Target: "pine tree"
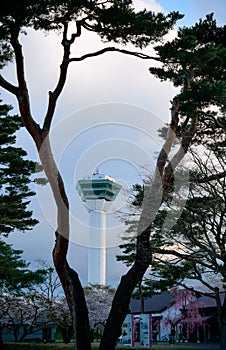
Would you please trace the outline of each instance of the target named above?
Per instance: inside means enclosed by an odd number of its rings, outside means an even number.
[[[182,86],[181,92],[177,94],[172,102],[172,109],[175,113],[166,131],[161,130],[166,140],[157,160],[157,165],[156,169],[159,173],[159,180],[162,193],[161,208],[150,223],[150,241],[146,246],[147,254],[152,255],[151,270],[153,277],[150,282],[151,291],[183,282],[185,278],[199,279],[203,284],[207,284],[204,275],[208,270],[218,274],[225,281],[226,268],[225,253],[225,149],[226,131],[225,107],[226,99],[225,89],[226,67],[226,26],[218,27],[211,13],[190,28],[180,28],[177,36],[173,41],[160,45],[155,48],[162,65],[157,68],[150,68],[150,72],[162,80],[170,80],[176,86]],[[172,200],[176,195],[174,186],[177,169],[181,159],[200,145],[206,148],[211,164],[203,164],[203,149],[197,148],[198,152],[195,156],[197,167],[195,171],[191,173],[191,181],[190,194],[183,211],[175,226],[170,229],[170,210],[172,221],[175,225],[175,217],[177,211]],[[225,348],[226,340],[225,320],[226,316],[226,297],[223,307],[219,306],[219,290],[213,281],[208,288],[214,293],[219,307],[219,323],[222,329],[221,348]],[[130,265],[134,260],[136,249],[136,241],[128,242],[121,246],[126,256],[118,257]],[[136,186],[136,190],[134,204],[144,206],[145,196],[142,187]],[[127,232],[133,231],[136,225],[133,218]],[[169,261],[162,259],[164,253],[174,257]],[[169,155],[174,144],[174,154],[170,159]],[[177,135],[177,144],[175,145],[172,135]],[[155,205],[150,201],[149,210]],[[167,216],[168,226],[164,225]],[[177,260],[181,263],[176,264]]]
[[[28,209],[30,199],[35,193],[28,187],[31,181],[30,177],[33,172],[34,174],[36,163],[25,159],[27,155],[26,151],[19,147],[15,147],[16,139],[16,133],[20,128],[22,126],[20,117],[15,115],[13,116],[9,114],[11,107],[8,105],[0,104],[0,186],[0,234],[7,235],[15,230],[20,231],[31,230],[38,222],[37,220],[32,218],[32,211]]]
[[[35,193],[29,189],[29,185],[31,181],[30,176],[35,171],[36,163],[26,159],[27,154],[26,151],[19,147],[16,147],[16,132],[22,127],[21,118],[16,115],[10,115],[11,106],[1,103],[0,106],[0,194],[0,234],[6,236],[15,231],[23,231],[30,230],[39,222],[32,218],[32,211],[28,209],[30,199]],[[12,248],[13,247],[0,239],[0,287],[1,293],[10,293],[11,297],[15,295],[23,294],[26,289],[36,284],[42,283],[45,275],[45,271],[40,269],[35,271],[29,270],[29,264],[21,256],[23,252]],[[0,348],[3,349],[3,344],[1,331],[3,326],[0,323]]]
[[[1,240],[0,241],[0,288],[3,292],[7,292],[11,294],[19,294],[24,293],[24,290],[32,286],[32,285],[42,283],[44,280],[45,274],[45,270],[39,269],[33,272],[29,268],[29,264],[22,257],[23,250],[12,249],[12,246]]]
[[[71,48],[86,30],[96,33],[103,41],[121,44],[132,43],[138,49],[144,48],[150,43],[156,42],[172,28],[178,19],[184,17],[177,12],[173,12],[167,15],[144,10],[139,12],[135,11],[132,0],[83,1],[66,0],[68,1],[49,0],[36,1],[20,0],[15,4],[13,0],[2,3],[0,37],[5,62],[14,56],[18,86],[13,84],[0,75],[0,85],[16,97],[23,123],[36,145],[45,172],[50,184],[57,208],[56,243],[53,252],[54,264],[64,289],[72,316],[75,335],[75,348],[79,350],[90,350],[90,330],[87,309],[84,296],[84,292],[77,274],[69,265],[67,261],[67,255],[69,240],[69,203],[63,180],[54,160],[49,140],[49,136],[57,102],[66,83],[69,65],[73,62],[83,61],[87,58],[98,56],[107,52],[119,52],[146,59],[151,57],[139,51],[129,51],[115,46],[107,47],[95,52],[88,52],[80,57],[71,57]],[[44,117],[42,125],[37,124],[33,117],[30,102],[29,91],[26,80],[23,53],[23,48],[20,42],[20,37],[27,28],[45,31],[57,30],[61,35],[60,40],[63,52],[62,61],[59,68],[60,72],[59,79],[54,89],[48,92],[49,97],[47,111]],[[123,279],[120,287],[123,291],[116,294],[112,307],[112,313],[108,320],[100,348],[109,350],[114,348],[127,312],[130,296],[137,282],[148,266],[146,261],[137,263],[137,267],[127,277]],[[74,32],[70,34],[69,27],[72,22],[74,26]]]

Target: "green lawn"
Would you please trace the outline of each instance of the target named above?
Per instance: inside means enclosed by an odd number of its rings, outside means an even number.
[[[10,343],[6,343],[4,346],[4,350],[51,350],[55,349],[60,350],[68,350],[73,349],[73,344],[68,344],[68,345],[56,343],[57,344],[39,344],[17,343],[14,342]],[[124,347],[126,346],[121,347],[117,346],[117,350],[131,350],[131,347]],[[92,349],[94,350],[98,350],[98,346],[94,346],[93,344]],[[132,349],[140,350],[144,350],[144,348],[140,348],[137,347]],[[165,347],[164,350],[167,350]],[[154,348],[151,349],[154,350]],[[157,349],[160,350],[162,349]]]
[[[6,343],[5,346],[4,350],[54,350],[52,349],[61,350],[68,350],[73,349],[73,344],[68,344],[68,345],[56,343],[57,344],[39,344],[17,343],[13,342],[15,343]],[[139,350],[144,350],[144,348],[137,347],[133,348],[129,347],[122,346],[124,347],[118,346],[117,346],[116,350],[130,350],[134,349]],[[151,349],[152,350],[172,350],[172,348],[163,346],[162,349],[159,345],[156,349],[154,345]],[[94,350],[98,350],[98,346],[93,345],[92,348]],[[178,344],[177,350],[182,350],[181,346],[179,345]],[[195,347],[192,350],[199,350],[197,349]],[[191,348],[190,346],[187,350],[189,350],[191,350]],[[185,348],[184,347],[183,350],[186,350]]]

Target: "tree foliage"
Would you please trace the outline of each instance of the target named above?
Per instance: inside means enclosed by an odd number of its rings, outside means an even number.
[[[178,137],[182,136],[185,132],[189,119],[193,118],[196,112],[198,115],[198,126],[193,139],[193,144],[201,144],[212,149],[216,152],[225,151],[225,127],[226,90],[225,86],[226,70],[225,64],[226,54],[226,46],[225,42],[226,32],[226,26],[219,27],[211,13],[191,27],[183,27],[179,29],[178,35],[172,42],[168,42],[164,45],[155,48],[163,67],[157,68],[150,68],[150,72],[162,80],[170,80],[176,86],[184,85],[184,89],[176,96],[180,102],[180,124],[176,130]]]
[[[82,287],[76,272],[69,267],[66,257],[68,248],[69,230],[69,204],[62,178],[54,161],[49,139],[49,135],[57,101],[65,85],[69,64],[107,52],[117,51],[145,59],[153,58],[141,52],[134,52],[116,47],[104,46],[102,50],[87,53],[80,57],[71,57],[70,50],[72,46],[85,30],[95,32],[105,41],[112,41],[118,44],[132,43],[138,48],[144,48],[148,44],[161,39],[181,15],[175,12],[168,15],[158,14],[148,11],[134,12],[131,1],[106,1],[102,2],[88,1],[28,1],[23,0],[16,6],[10,1],[4,4],[1,19],[0,35],[6,58],[14,55],[18,85],[14,85],[1,76],[0,81],[1,86],[13,94],[17,99],[23,123],[36,144],[42,164],[52,189],[57,208],[56,244],[53,253],[55,266],[65,292],[72,317],[76,337],[75,344],[76,349],[90,349],[90,333],[87,308]],[[212,16],[210,15],[193,27],[180,29],[178,37],[171,42],[157,47],[155,60],[162,62],[162,68],[151,68],[150,72],[161,79],[169,79],[177,86],[181,85],[183,89],[172,101],[171,118],[165,143],[158,157],[152,185],[148,186],[143,202],[136,243],[135,260],[131,268],[122,278],[115,295],[100,346],[100,350],[113,349],[120,332],[121,325],[127,312],[132,290],[141,280],[152,260],[153,252],[149,250],[150,238],[158,240],[152,225],[161,204],[173,196],[175,171],[200,130],[209,119],[218,126],[225,125],[217,114],[212,114],[208,109],[213,105],[223,111],[225,102],[224,95],[225,67],[222,59],[225,55],[225,27],[218,28]],[[23,48],[20,43],[20,35],[29,27],[38,30],[58,30],[61,34],[61,40],[63,51],[59,79],[54,90],[49,92],[49,103],[41,126],[37,124],[32,115],[28,89],[24,71]],[[176,133],[180,139],[179,148],[169,162],[168,157],[173,146]],[[206,68],[204,62],[205,57],[208,64],[213,64],[213,70],[208,72],[208,77],[205,76]],[[76,30],[69,35],[69,25],[74,21]]]
[[[174,330],[175,335],[175,329],[177,325],[180,325],[181,331],[180,338],[188,341],[190,337],[193,333],[199,327],[203,327],[204,325],[205,316],[202,315],[201,310],[204,306],[204,305],[199,299],[197,295],[194,291],[190,291],[182,289],[172,289],[170,292],[173,297],[172,303],[168,307],[168,308],[164,322],[165,326],[170,325],[171,330]],[[173,341],[173,339],[170,340]]]
[[[21,231],[32,229],[38,222],[37,220],[32,218],[32,211],[27,209],[30,202],[30,198],[35,194],[29,187],[31,173],[34,173],[36,163],[26,159],[27,154],[26,151],[19,147],[15,147],[16,139],[16,133],[22,125],[20,116],[13,115],[15,116],[9,114],[11,109],[10,105],[0,104],[0,124],[1,128],[0,137],[0,207],[1,211],[0,218],[0,233],[6,235],[16,230]]]
[[[12,1],[4,2],[1,6],[1,19],[0,36],[3,53],[3,64],[14,56],[16,68],[17,85],[13,84],[0,75],[0,85],[16,96],[23,123],[35,142],[43,167],[52,189],[57,209],[56,242],[53,254],[54,263],[66,295],[72,317],[75,334],[75,348],[90,350],[90,333],[87,309],[85,302],[84,293],[76,271],[71,269],[67,261],[67,257],[69,233],[69,204],[62,177],[54,161],[49,139],[49,135],[57,101],[65,85],[68,71],[68,67],[71,62],[81,61],[87,58],[114,51],[146,59],[151,57],[141,52],[133,52],[117,47],[104,46],[102,50],[87,53],[80,57],[71,57],[70,48],[85,31],[92,31],[101,37],[103,41],[112,42],[119,44],[133,43],[136,48],[144,48],[150,43],[159,40],[172,28],[176,21],[183,17],[177,12],[173,12],[167,15],[144,10],[137,13],[133,7],[133,2],[129,0],[89,1],[83,0],[79,1],[69,0],[65,1],[53,0],[38,1],[30,0],[21,0],[16,4]],[[27,28],[46,31],[57,30],[61,35],[61,42],[63,50],[59,79],[54,90],[49,92],[49,98],[47,110],[41,126],[37,124],[32,115],[28,88],[24,72],[24,65],[23,48],[20,42],[20,38]],[[113,302],[113,313],[109,318],[100,348],[109,350],[114,348],[120,332],[121,325],[125,317],[131,293],[146,268],[146,263],[138,263],[133,273],[134,277],[130,278],[130,287],[126,289],[123,284],[119,289],[125,290],[119,292],[121,302]],[[69,35],[69,27],[71,23],[75,23],[73,32]],[[117,312],[120,304],[121,311]]]
[[[226,70],[224,57],[226,53],[225,40],[225,27],[218,27],[212,14],[190,28],[180,28],[176,39],[156,48],[162,64],[162,68],[150,68],[150,72],[163,80],[169,79],[175,86],[183,85],[183,89],[176,97],[179,104],[179,122],[176,129],[178,139],[175,148],[180,141],[184,153],[188,150],[194,157],[195,168],[190,173],[191,180],[190,195],[186,203],[185,210],[175,226],[175,231],[181,224],[179,232],[190,232],[192,228],[191,222],[198,222],[200,227],[202,221],[206,223],[212,212],[211,208],[219,209],[218,214],[224,216],[224,211],[225,165],[225,140],[226,132],[224,111],[225,107],[225,80]],[[166,206],[171,204],[172,198],[170,194],[165,200],[165,207],[163,206],[160,214],[155,217],[154,226],[159,232],[158,236],[152,236],[152,244],[156,237],[158,245],[171,244],[168,236],[165,240],[162,228],[165,218],[168,214]],[[145,189],[137,183],[134,187],[134,199],[131,204],[141,208],[144,199]],[[189,136],[189,130],[195,118],[195,132],[192,136],[192,142]],[[172,168],[176,160],[173,156],[167,167]],[[132,218],[129,230],[133,231],[136,222]],[[206,151],[198,147],[195,154],[192,150],[199,145],[205,146]],[[224,224],[224,219],[219,221],[214,218],[215,225]],[[173,184],[175,173],[171,176],[172,190],[174,190]],[[166,137],[166,133],[161,130],[161,134]],[[124,245],[124,249],[129,249],[129,245]],[[223,236],[220,243],[223,247]],[[188,161],[192,164],[191,156]],[[179,169],[182,177],[183,170]],[[219,110],[214,112],[214,107]],[[214,69],[209,69],[210,65]]]
[[[89,312],[91,329],[95,328],[97,324],[101,324],[104,325],[105,323],[110,310],[112,301],[115,291],[114,289],[108,286],[96,285],[89,285],[85,287],[85,294],[87,302],[87,304]]]
[[[1,328],[5,327],[12,333],[14,337],[14,341],[23,341],[26,336],[33,333],[39,329],[48,325],[50,321],[46,316],[44,300],[37,295],[33,295],[28,295],[21,296],[9,295],[0,295],[0,303],[1,309],[0,313],[1,317],[0,326]]]
[[[29,268],[29,264],[21,256],[23,252],[22,250],[13,249],[12,246],[1,240],[0,241],[0,289],[4,292],[8,292],[18,294],[23,293],[23,290],[28,288],[36,284],[42,283],[44,279],[45,275],[45,270],[39,269],[35,271],[31,271]]]
[[[124,44],[131,42],[136,46],[141,48],[146,46],[152,41],[156,41],[169,31],[175,23],[175,21],[183,17],[177,12],[173,12],[167,15],[145,10],[135,13],[132,0],[121,1],[117,0],[105,1],[89,1],[83,0],[79,1],[69,0],[65,1],[53,0],[43,0],[39,1],[31,0],[19,0],[16,5],[13,1],[4,2],[1,6],[2,17],[1,20],[5,27],[1,29],[1,37],[7,48],[6,53],[10,52],[13,54],[11,47],[8,43],[10,42],[12,32],[16,33],[19,29],[32,27],[36,30],[43,30],[47,31],[56,30],[61,30],[66,25],[74,21],[79,29],[83,28],[86,30],[95,32],[101,37],[103,41]],[[81,32],[77,32],[71,38],[73,41]]]
[[[226,51],[225,42],[226,28],[217,26],[212,14],[190,28],[180,28],[177,37],[172,41],[155,48],[162,63],[161,68],[150,68],[150,72],[162,80],[171,80],[176,87],[182,85],[183,89],[177,95],[172,103],[177,105],[177,118],[172,119],[167,129],[160,132],[166,140],[159,154],[157,161],[157,166],[162,184],[162,198],[160,210],[155,216],[151,224],[150,244],[146,246],[147,252],[152,258],[150,269],[150,278],[147,289],[152,292],[172,286],[178,283],[188,288],[188,279],[193,279],[202,283],[205,287],[205,292],[217,299],[219,322],[222,332],[222,350],[225,345],[225,331],[223,327],[226,313],[225,306],[220,303],[219,292],[224,286],[218,281],[224,282],[226,269],[225,258],[225,144],[226,137],[225,108],[226,95],[225,84],[226,71],[225,60]],[[125,220],[128,225],[126,243],[121,246],[124,255],[117,258],[130,265],[134,260],[136,249],[136,240],[134,240],[134,229],[139,228],[139,223],[132,216],[131,220]],[[182,192],[178,194],[175,187],[175,180],[184,176],[183,169],[179,168],[176,172],[179,163],[187,152],[190,156],[186,158],[190,168],[190,183],[189,194],[180,217],[175,220],[178,214],[180,201],[184,199],[188,189],[181,187]],[[145,201],[145,187],[136,184],[133,204],[141,208]],[[173,144],[172,129],[177,136],[174,153],[168,158]],[[216,276],[218,282],[208,279],[209,275]],[[192,157],[196,166],[192,170]],[[152,183],[156,182],[155,175]]]
[[[225,102],[225,86],[224,82],[225,76],[225,58],[226,53],[225,36],[225,26],[221,27],[217,26],[216,20],[214,19],[213,13],[206,16],[205,20],[201,20],[192,27],[183,27],[179,29],[177,37],[172,42],[168,42],[164,45],[155,47],[155,49],[163,64],[161,68],[150,68],[150,72],[163,80],[168,79],[173,82],[175,86],[181,86],[182,82],[190,87],[184,90],[179,94],[180,104],[180,115],[183,114],[187,116],[190,111],[192,115],[197,106],[202,110],[216,104],[224,112]]]
[[[29,185],[31,181],[30,177],[35,169],[36,163],[26,159],[27,153],[21,148],[15,146],[16,142],[16,132],[22,127],[21,118],[16,115],[10,115],[11,106],[0,103],[0,123],[1,127],[0,138],[0,226],[0,234],[7,236],[10,232],[30,230],[39,222],[32,218],[32,211],[28,209],[30,199],[35,193],[29,189]],[[8,293],[21,294],[25,289],[42,282],[45,274],[44,270],[31,271],[28,264],[21,257],[22,251],[14,249],[11,246],[0,239],[0,285],[1,293]],[[3,348],[2,336],[0,334],[0,347]],[[2,329],[2,323],[0,328]]]
[[[24,251],[13,249],[12,246],[0,240],[0,318],[0,349],[4,350],[4,345],[2,337],[2,331],[3,327],[9,328],[13,332],[15,340],[18,340],[21,336],[21,340],[27,335],[33,332],[33,324],[37,321],[38,311],[37,300],[32,293],[37,287],[45,281],[46,275],[46,271],[42,269],[33,270],[29,269],[29,264],[21,256]]]

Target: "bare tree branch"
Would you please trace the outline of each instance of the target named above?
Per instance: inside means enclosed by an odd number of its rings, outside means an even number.
[[[117,52],[133,56],[143,59],[148,59],[148,60],[152,59],[153,60],[159,61],[161,60],[157,57],[152,56],[139,52],[130,51],[130,50],[121,49],[114,47],[106,47],[106,48],[99,50],[95,52],[89,53],[77,58],[76,57],[72,58],[69,59],[69,62],[75,62],[82,61],[88,58],[98,56],[103,54],[107,52]]]
[[[192,254],[186,253],[182,253],[178,250],[162,248],[152,248],[152,252],[157,254],[161,254],[174,256],[178,258],[186,261],[190,261],[192,264],[194,261],[194,257]],[[200,263],[203,267],[210,268],[210,265],[206,263],[206,262],[201,259],[200,258]]]
[[[71,39],[68,39],[67,36],[68,27],[67,23],[64,24],[64,28],[62,44],[64,48],[64,54],[60,68],[60,74],[57,85],[54,91],[49,93],[49,100],[48,109],[46,114],[44,123],[43,128],[46,132],[48,132],[51,124],[57,100],[65,84],[66,80],[69,63],[81,61],[87,58],[98,56],[103,54],[107,52],[113,52],[113,51],[134,56],[143,59],[153,59],[159,61],[158,57],[153,57],[139,52],[135,52],[117,48],[113,47],[108,47],[98,51],[91,53],[89,53],[77,58],[70,58],[70,48],[74,41],[76,37],[80,36],[81,32],[81,26],[83,25],[81,21],[76,21],[77,29],[77,33],[71,35]]]
[[[78,31],[77,34],[73,34],[70,40],[67,39],[68,27],[68,23],[64,23],[63,38],[61,43],[64,49],[64,52],[61,65],[60,68],[60,73],[58,81],[54,91],[49,91],[49,100],[47,112],[44,120],[43,129],[46,133],[48,133],[52,122],[53,116],[55,111],[56,103],[62,91],[66,81],[69,62],[70,53],[70,49],[71,45],[74,41],[77,35],[79,36],[80,24],[77,23],[77,27]]]
[[[25,78],[24,61],[22,49],[22,45],[20,43],[18,38],[19,36],[19,31],[14,30],[11,34],[11,38],[10,41],[12,46],[14,50],[16,63],[16,74],[18,82],[17,98],[20,112],[23,123],[34,139],[35,134],[37,139],[41,137],[39,125],[36,123],[32,117],[30,105],[30,100],[26,82]],[[9,88],[12,88],[12,84],[11,86],[8,85]]]
[[[138,228],[138,240],[142,239],[143,234],[147,234],[151,224],[155,217],[158,210],[161,205],[166,191],[165,190],[162,185],[162,179],[167,160],[176,136],[176,131],[179,121],[178,112],[179,106],[179,102],[177,98],[175,98],[172,103],[171,114],[171,120],[166,137],[166,139],[157,159],[157,163],[155,169],[154,175],[150,186],[147,187],[144,192],[144,198],[142,204],[142,211],[140,217]]]
[[[226,177],[226,171],[223,171],[223,172],[216,174],[212,174],[214,175],[207,176],[203,178],[196,178],[189,180],[192,182],[200,184],[205,183],[216,180],[221,179]]]
[[[91,25],[84,21],[82,21],[82,25],[86,30],[96,32],[96,27]]]
[[[17,87],[9,82],[1,75],[0,76],[0,86],[1,86],[8,91],[16,96],[17,96],[19,91],[18,87]]]
[[[182,138],[181,144],[178,150],[169,163],[165,168],[164,175],[163,173],[163,178],[164,196],[166,196],[170,190],[171,190],[174,182],[174,172],[176,168],[184,157],[188,150],[188,149],[191,144],[192,139],[195,133],[197,126],[198,115],[199,114],[195,113],[190,126],[188,130],[187,130],[183,133]]]

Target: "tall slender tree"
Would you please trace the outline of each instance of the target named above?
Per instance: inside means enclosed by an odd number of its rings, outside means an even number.
[[[224,289],[226,268],[225,267],[225,224],[226,220],[225,181],[224,171],[225,167],[225,154],[217,157],[212,153],[208,154],[203,153],[201,160],[195,151],[195,159],[196,165],[192,174],[191,172],[189,194],[185,206],[179,218],[171,227],[163,225],[166,217],[174,219],[177,209],[174,202],[173,206],[165,204],[163,208],[158,213],[153,224],[153,232],[151,243],[153,258],[149,271],[149,276],[147,275],[144,281],[143,294],[157,292],[173,286],[178,285],[184,288],[195,290],[200,293],[215,298],[217,304],[219,328],[222,332],[223,324],[222,319],[224,310],[221,304],[221,300],[220,295]],[[132,217],[131,222],[127,220],[128,228],[125,237],[126,243],[121,245],[124,254],[117,258],[130,266],[134,258],[134,252],[135,248],[134,239],[134,228],[136,223]],[[135,186],[135,199],[132,204],[139,208],[142,202],[143,190],[142,186]],[[128,233],[132,233],[131,239],[129,239]]]
[[[226,28],[217,26],[212,13],[191,28],[180,28],[176,39],[163,45],[155,47],[163,66],[159,68],[150,68],[150,72],[163,80],[170,80],[177,86],[183,85],[183,90],[176,97],[173,102],[172,108],[175,112],[165,136],[165,142],[157,160],[157,167],[158,175],[154,174],[151,186],[162,190],[157,208],[163,203],[162,212],[153,216],[154,220],[150,224],[150,242],[146,244],[147,252],[150,256],[156,253],[160,255],[164,253],[172,254],[180,260],[184,257],[183,251],[189,247],[193,253],[187,251],[187,259],[184,265],[173,268],[172,263],[165,271],[165,277],[168,276],[166,285],[175,283],[178,276],[187,277],[187,270],[202,279],[203,269],[212,267],[213,272],[215,267],[224,279],[226,269],[225,260],[225,206],[224,202],[225,182],[225,172],[224,167],[205,168],[202,164],[203,151],[199,147],[196,159],[199,163],[199,167],[206,172],[193,174],[197,197],[188,200],[185,209],[177,223],[175,229],[180,225],[177,236],[173,229],[172,231],[169,213],[166,209],[167,203],[174,211],[171,219],[174,219],[176,211],[173,196],[175,192],[175,179],[177,175],[175,171],[184,155],[191,150],[191,146],[198,146],[202,145],[221,157],[221,164],[225,164],[225,137],[226,133],[225,112],[225,104],[226,100],[225,87],[226,68],[225,63],[226,51],[225,38]],[[142,189],[137,186],[138,194],[135,199],[135,204],[140,203],[144,208],[141,215],[146,207],[148,219],[148,210],[155,207],[152,201],[148,202],[142,193]],[[222,330],[221,346],[222,350],[226,343],[225,334],[225,301],[220,314]],[[129,242],[124,247],[126,253],[133,253],[126,260],[129,264],[131,259],[136,259],[136,242],[132,247]],[[171,159],[167,160],[173,144],[173,137],[176,133],[178,138],[177,147]],[[208,263],[199,270],[198,265],[201,261],[207,261],[201,259],[207,253],[213,252]],[[211,192],[207,198],[199,194],[208,185],[215,193]],[[195,217],[197,228],[192,227],[192,221]],[[162,183],[158,185],[155,180],[157,176]],[[209,246],[202,244],[204,236]],[[151,267],[155,267],[155,260],[152,259]],[[200,257],[197,264],[197,260],[193,259],[195,255]],[[164,224],[167,217],[168,225]],[[185,244],[189,241],[190,234],[190,245]],[[204,245],[207,250],[204,254]],[[182,252],[178,249],[178,245],[182,250]],[[150,196],[148,191],[146,197]],[[187,240],[183,241],[185,235]],[[152,190],[152,195],[156,193]]]
[[[162,64],[159,68],[151,67],[149,72],[162,80],[169,80],[176,86],[182,86],[181,92],[172,100],[171,119],[165,134],[165,141],[159,153],[156,163],[156,167],[152,179],[151,184],[144,187],[144,194],[141,205],[139,220],[136,226],[136,235],[132,257],[132,265],[127,276],[136,268],[138,262],[142,262],[145,273],[149,265],[153,265],[153,256],[158,246],[161,255],[161,246],[167,243],[167,239],[156,233],[155,224],[160,218],[158,212],[162,204],[170,203],[175,204],[174,197],[177,185],[176,180],[178,176],[176,172],[181,162],[189,151],[192,145],[205,144],[204,135],[208,135],[212,130],[216,131],[214,138],[218,135],[221,139],[216,144],[210,136],[208,146],[221,148],[225,146],[225,84],[226,70],[225,63],[226,51],[225,40],[226,26],[218,27],[211,13],[190,28],[185,27],[179,29],[177,37],[173,40],[156,47],[157,56]],[[161,220],[162,228],[169,229],[171,225],[169,215],[167,221]],[[223,330],[221,342],[222,349],[226,346],[226,341]],[[182,185],[186,181],[182,175]],[[177,147],[171,152],[176,143]],[[128,244],[125,249],[130,249]],[[225,172],[219,175],[225,176]],[[140,276],[140,282],[144,273]],[[223,321],[224,329],[226,323]],[[120,286],[116,294],[120,291]],[[130,285],[127,279],[126,283]]]
[[[65,85],[69,66],[72,62],[81,61],[108,52],[114,51],[132,55],[142,58],[151,58],[141,52],[134,52],[116,47],[106,47],[96,52],[89,52],[80,57],[71,57],[70,51],[72,46],[85,31],[93,31],[105,41],[121,44],[131,43],[140,49],[162,38],[181,16],[178,12],[173,12],[167,15],[144,10],[136,13],[130,0],[89,1],[83,0],[79,1],[69,0],[65,1],[53,0],[20,0],[16,4],[12,1],[6,1],[2,3],[0,36],[5,62],[14,54],[17,83],[13,84],[2,76],[0,76],[0,85],[16,97],[23,123],[35,142],[43,167],[52,189],[57,209],[56,242],[53,252],[53,258],[55,266],[65,292],[72,317],[75,334],[75,349],[82,350],[91,348],[90,339],[90,332],[87,309],[85,302],[84,293],[77,272],[71,269],[67,261],[67,256],[69,237],[69,204],[62,177],[55,163],[49,140],[49,136],[57,102]],[[26,78],[22,45],[20,41],[21,35],[29,26],[34,29],[47,31],[56,30],[61,31],[61,41],[63,52],[59,78],[55,88],[49,92],[49,100],[47,109],[42,125],[37,124],[32,115],[29,92]],[[123,280],[115,299],[100,349],[114,349],[116,341],[120,333],[121,325],[126,315],[131,293],[145,271],[149,263],[149,258],[140,259],[142,251],[133,269]],[[69,34],[69,25],[74,22],[76,29],[72,34]],[[139,247],[143,245],[140,238]],[[129,277],[129,284],[126,282]]]

